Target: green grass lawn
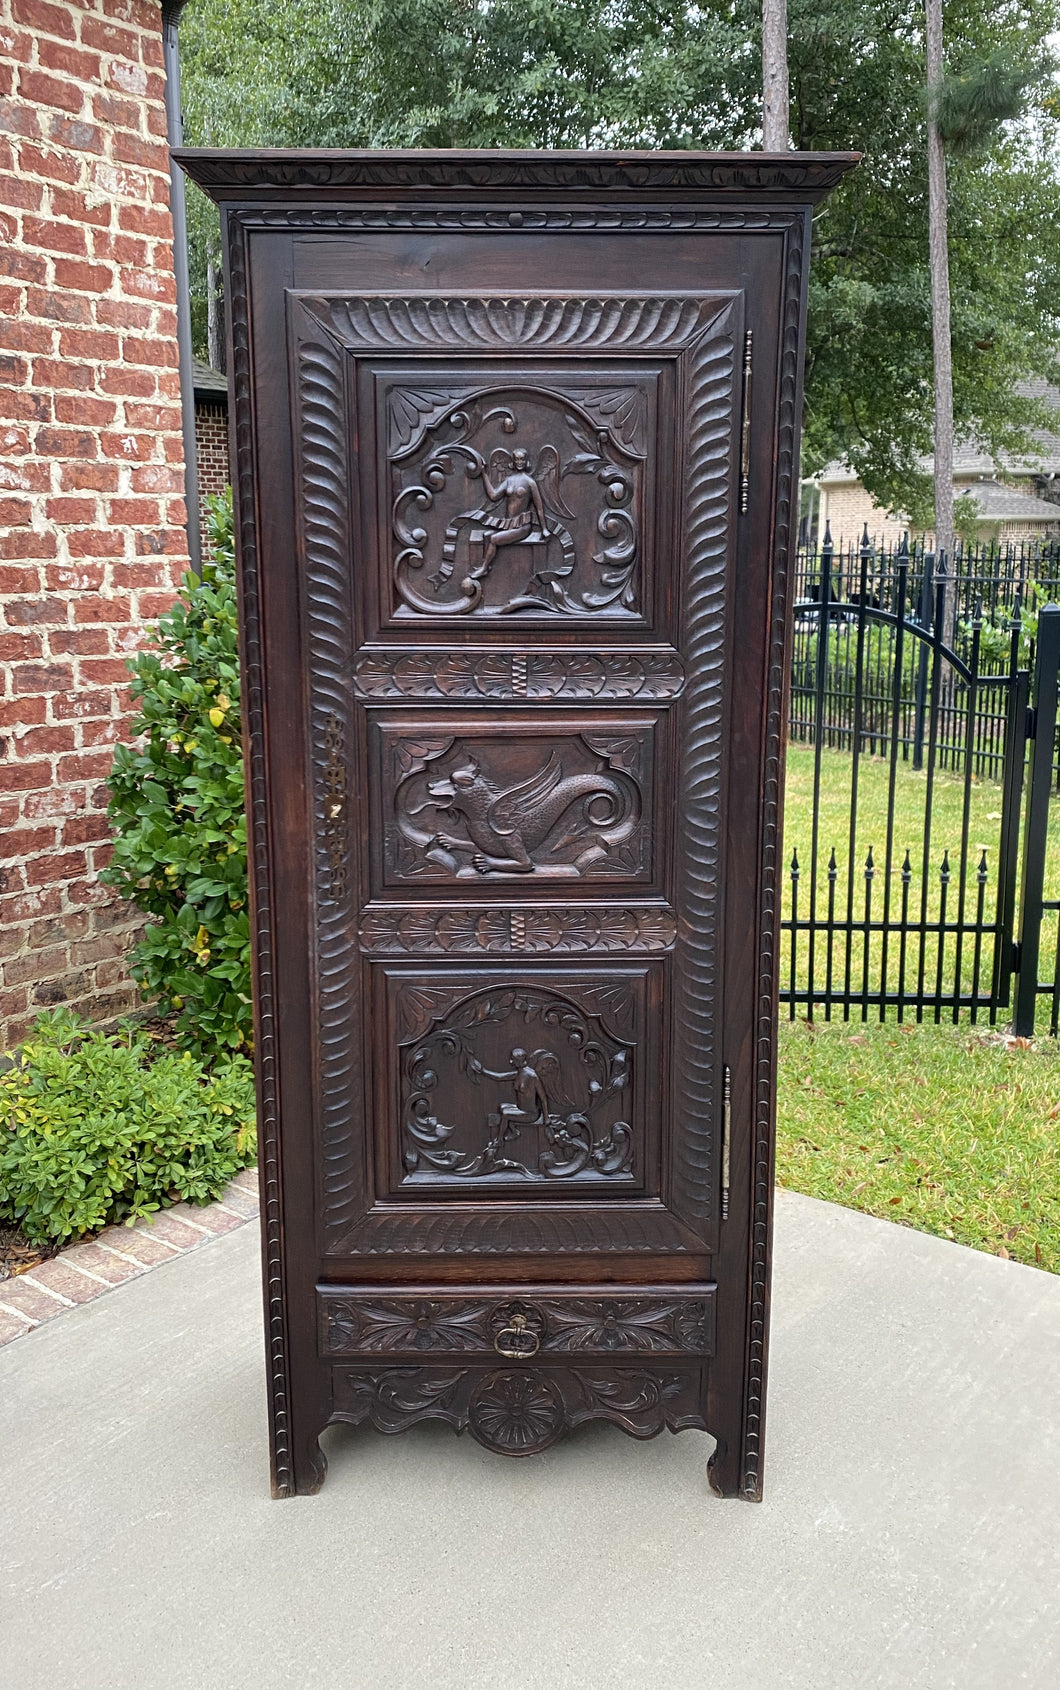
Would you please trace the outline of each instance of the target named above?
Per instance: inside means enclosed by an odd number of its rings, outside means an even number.
[[[848,753],[826,749],[822,754],[817,867],[817,921],[826,919],[828,908],[828,863],[832,849],[836,855],[835,920],[846,920],[853,863],[851,910],[855,923],[864,919],[866,882],[863,869],[871,847],[876,871],[871,884],[871,919],[889,922],[886,987],[911,989],[922,971],[929,988],[940,974],[945,989],[957,963],[955,934],[908,937],[903,958],[897,929],[903,906],[902,866],[908,849],[911,869],[907,908],[910,922],[939,920],[942,904],[940,868],[948,850],[950,873],[945,916],[949,925],[961,918],[960,883],[964,781],[950,774],[936,773],[931,805],[932,825],[925,896],[923,849],[927,778],[904,763],[897,768],[889,897],[886,861],[889,768],[885,759],[862,757],[858,764],[857,818],[853,854],[849,845],[853,760]],[[797,744],[788,750],[784,825],[782,914],[791,917],[790,868],[794,852],[799,860],[798,915],[804,921],[810,914],[814,765],[814,747]],[[987,872],[983,911],[984,925],[996,914],[1002,789],[993,782],[972,780],[970,795],[963,920],[966,927],[975,922],[978,896],[977,869],[985,851]],[[847,973],[855,990],[866,975],[866,939],[857,929],[848,937],[839,930],[831,936],[833,990],[842,989]],[[961,990],[988,993],[994,957],[994,937],[985,932],[980,944],[977,981],[975,941],[966,933],[960,943]],[[809,936],[802,931],[793,947],[790,935],[783,936],[780,976],[785,987],[805,989],[809,975]],[[1060,897],[1060,804],[1055,799],[1051,809],[1045,897]],[[828,982],[828,936],[819,931],[814,942],[814,990],[823,992]],[[882,974],[883,938],[877,931],[868,937],[867,976],[870,986],[878,986]],[[1057,936],[1056,916],[1047,916],[1043,933],[1042,972],[1052,966]]]
[[[898,1023],[892,1009],[883,1025],[875,1008],[868,1023],[817,1020],[788,1022],[782,1008],[778,1120],[778,1179],[787,1187],[1060,1273],[1060,1050],[1045,1036],[1029,1047],[1009,1046],[986,1026]],[[845,912],[852,760],[847,754],[826,750],[822,760],[819,898],[830,849],[835,846]],[[871,844],[880,871],[873,887],[873,915],[881,914],[888,777],[886,762],[862,758],[859,775],[859,814],[855,848],[855,901],[863,897],[862,865]],[[788,750],[784,864],[796,848],[803,871],[799,913],[806,914],[813,784],[813,748],[799,745]],[[919,913],[925,778],[902,766],[896,791],[894,872],[899,872],[907,845],[914,869],[909,911]],[[961,842],[963,780],[936,775],[928,911],[937,918],[939,902],[937,868],[946,847],[956,868]],[[986,910],[993,910],[1001,790],[990,782],[975,782],[971,789],[969,855],[986,849],[991,872]],[[1053,802],[1045,896],[1060,896],[1060,808]],[[853,979],[860,981],[863,954],[857,937],[852,950]],[[806,981],[805,937],[795,960],[797,978]],[[782,950],[782,981],[790,980],[790,948]],[[878,964],[879,938],[870,943],[870,970]],[[1042,971],[1052,962],[1047,924]],[[933,974],[938,952],[930,940],[927,962]],[[950,888],[949,918],[955,914],[956,877]],[[965,951],[961,970],[967,984],[971,956]],[[822,981],[820,940],[814,978]],[[900,890],[892,887],[892,916]]]
[[[1032,1265],[1060,1272],[1060,1058],[1051,1040],[1009,1048],[995,1035],[967,1027],[798,1021],[781,1023],[778,1110],[778,1181],[789,1188]]]
[[[849,833],[853,759],[849,753],[827,749],[823,750],[819,834],[819,880],[823,878],[830,850],[835,847],[844,897],[849,859]],[[872,847],[877,867],[876,902],[881,894],[886,840],[889,769],[886,759],[861,756],[858,765],[858,814],[854,855],[856,899],[867,852]],[[785,797],[784,860],[786,869],[796,848],[804,875],[809,876],[811,852],[814,747],[794,743],[788,748]],[[927,777],[901,762],[897,769],[892,874],[899,877],[905,850],[909,849],[913,873],[912,898],[919,909]],[[939,892],[938,872],[946,849],[955,872],[959,866],[964,796],[964,778],[935,771],[929,873],[929,910],[937,915]],[[1001,787],[992,781],[972,779],[969,812],[969,846],[973,877],[981,852],[987,851],[990,887],[994,888],[1001,813]],[[1045,898],[1060,897],[1060,806],[1054,798],[1050,819],[1050,837]]]

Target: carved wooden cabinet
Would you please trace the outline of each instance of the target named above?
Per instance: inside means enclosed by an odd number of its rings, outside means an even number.
[[[774,1074],[777,867],[788,567],[793,519],[810,208],[853,161],[847,156],[182,152],[179,159],[224,210],[248,742],[264,1250],[275,1492],[313,1491],[326,1470],[317,1437],[331,1421],[369,1422],[387,1433],[436,1417],[502,1454],[532,1455],[584,1420],[604,1418],[638,1437],[695,1426],[715,1435],[711,1482],[720,1493],[760,1496],[768,1313]]]

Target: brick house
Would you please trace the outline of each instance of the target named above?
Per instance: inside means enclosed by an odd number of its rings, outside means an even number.
[[[221,373],[197,359],[193,361],[193,380],[200,519],[205,520],[205,499],[223,492],[230,479],[228,436],[228,407],[227,378]]]
[[[142,643],[144,626],[169,605],[188,562],[160,4],[155,0],[0,0],[0,661],[4,666],[0,704],[0,1049],[17,1042],[41,1007],[64,1003],[96,1021],[124,1012],[140,1001],[124,962],[139,916],[96,878],[108,855],[105,784],[114,743],[128,731],[129,703],[125,657]]]
[[[973,441],[960,441],[955,445],[953,482],[955,499],[970,496],[978,508],[977,539],[1015,542],[1056,539],[1060,534],[1060,434],[1038,429],[1034,433],[1035,451],[1027,455],[1006,455],[998,462]],[[837,545],[857,544],[867,524],[870,537],[881,543],[896,543],[911,526],[907,516],[878,507],[853,470],[838,461],[827,466],[813,482],[813,526],[822,538],[827,524]],[[1020,384],[1023,395],[1048,402],[1060,416],[1060,392],[1043,380]],[[923,458],[919,466],[930,475],[932,459]]]

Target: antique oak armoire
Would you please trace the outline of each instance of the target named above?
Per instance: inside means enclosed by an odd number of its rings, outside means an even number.
[[[852,155],[181,152],[176,156],[224,213],[248,759],[263,1219],[274,1490],[313,1492],[326,1472],[317,1437],[331,1421],[367,1422],[388,1433],[437,1417],[501,1454],[531,1455],[588,1419],[607,1419],[637,1437],[701,1427],[718,1439],[709,1474],[718,1493],[760,1496],[770,1261],[779,816],[789,560],[795,516],[806,269],[812,208],[852,164]]]

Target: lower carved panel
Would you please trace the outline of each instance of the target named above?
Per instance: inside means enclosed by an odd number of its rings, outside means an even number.
[[[481,1445],[501,1455],[524,1456],[542,1452],[568,1431],[589,1420],[608,1420],[636,1438],[652,1438],[664,1430],[707,1429],[703,1413],[705,1392],[702,1368],[693,1365],[653,1371],[631,1368],[512,1367],[508,1368],[400,1367],[381,1370],[342,1367],[334,1369],[332,1419],[357,1425],[368,1422],[384,1434],[404,1431],[420,1420],[441,1419],[460,1433],[467,1429]]]

